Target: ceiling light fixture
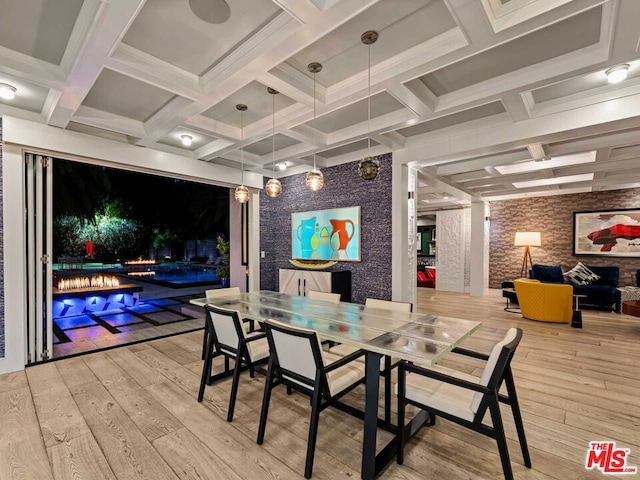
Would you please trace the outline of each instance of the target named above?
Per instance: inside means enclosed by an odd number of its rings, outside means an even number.
[[[272,95],[272,178],[268,180],[265,187],[267,195],[271,197],[277,197],[281,194],[282,190],[282,186],[280,181],[275,178],[275,97],[280,92],[267,86],[268,93]]]
[[[191,135],[187,135],[185,134],[180,136],[182,143],[185,146],[191,146],[193,141],[193,137]]]
[[[371,156],[371,132],[370,128],[371,110],[371,45],[377,41],[379,34],[375,31],[367,31],[361,35],[361,39],[362,43],[368,46],[368,115],[367,119],[368,141],[368,152],[366,157],[359,161],[358,172],[359,176],[364,180],[371,181],[377,178],[380,168],[380,163],[377,157]]]
[[[316,74],[322,71],[322,65],[316,62],[312,62],[307,67],[309,72],[313,73],[313,81],[314,85],[313,90],[314,94],[313,111],[314,148],[313,159],[313,169],[307,173],[305,180],[307,188],[312,191],[318,191],[324,186],[324,180],[322,172],[316,167],[316,151],[317,147],[316,136]]]
[[[281,172],[282,171],[286,170],[287,166],[287,164],[286,162],[282,162],[278,164],[278,168]]]
[[[243,156],[243,131],[243,113],[249,108],[243,104],[237,104],[236,109],[240,111],[241,125],[241,145],[240,149],[241,153],[241,184],[235,190],[234,196],[236,201],[240,203],[246,203],[249,198],[249,192],[248,188],[244,184],[244,179]]]
[[[608,79],[608,83],[614,84],[622,81],[626,79],[630,65],[628,64],[621,64],[608,69],[605,73]]]
[[[0,83],[0,98],[7,100],[12,100],[16,97],[15,96],[17,89],[11,85],[3,83]]]
[[[189,5],[193,13],[200,19],[211,24],[221,24],[226,22],[230,18],[231,12],[227,1],[223,0],[189,0]]]

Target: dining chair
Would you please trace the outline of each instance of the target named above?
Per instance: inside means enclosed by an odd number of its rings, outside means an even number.
[[[322,300],[331,302],[336,303],[340,302],[340,293],[334,293],[318,291],[311,290],[308,291],[306,296],[311,299]]]
[[[227,296],[236,296],[241,294],[240,287],[231,287],[229,288],[225,288],[213,289],[205,290],[205,295],[208,300],[212,300],[220,297]],[[207,340],[209,333],[206,321],[205,322],[204,333],[202,351],[202,360],[204,360],[206,355],[206,348]]]
[[[511,407],[524,461],[525,467],[532,468],[511,368],[511,361],[523,334],[520,328],[510,328],[503,339],[495,345],[489,355],[456,347],[452,352],[487,361],[480,378],[438,365],[427,367],[414,365],[404,361],[399,362],[396,390],[398,405],[398,438],[397,463],[402,465],[404,457],[404,446],[407,428],[404,422],[406,405],[410,404],[427,411],[430,416],[431,424],[435,423],[436,415],[446,419],[496,440],[506,480],[512,480],[513,476],[499,403],[504,403]],[[490,414],[492,426],[488,426],[482,423],[488,409]],[[499,393],[503,382],[506,386],[506,395]]]
[[[384,380],[385,402],[385,420],[389,422],[391,414],[391,371],[397,364],[399,359],[394,357],[384,356],[380,362],[380,372]],[[367,298],[365,302],[365,307],[391,311],[397,311],[407,313],[411,313],[413,309],[413,303],[382,300],[371,298]],[[328,350],[332,353],[344,356],[354,352],[356,348],[349,345],[339,344],[332,347]],[[364,362],[364,358],[359,359]]]
[[[233,377],[227,418],[228,422],[232,422],[240,377],[240,373],[244,370],[249,369],[251,378],[254,376],[254,369],[266,374],[265,370],[255,369],[259,365],[267,363],[269,355],[269,346],[264,332],[255,332],[247,333],[243,325],[239,312],[210,305],[205,305],[206,314],[205,319],[210,333],[207,339],[206,352],[198,397],[198,402],[202,402],[206,385],[211,383],[230,374],[229,360],[234,359]],[[212,376],[212,368],[213,360],[220,356],[224,356],[225,362],[225,370],[218,375]]]
[[[413,312],[413,304],[408,302],[403,302],[383,300],[372,298],[367,298],[365,302],[365,307],[384,309],[384,310],[397,311],[409,313]]]
[[[273,320],[267,320],[264,324],[271,353],[269,361],[260,419],[257,443],[262,444],[264,440],[267,419],[272,391],[275,386],[283,384],[311,397],[311,414],[304,476],[311,479],[320,412],[329,406],[337,404],[338,400],[365,380],[365,365],[354,360],[363,355],[365,351],[359,350],[347,356],[343,357],[323,351],[317,333],[312,330],[290,326]]]

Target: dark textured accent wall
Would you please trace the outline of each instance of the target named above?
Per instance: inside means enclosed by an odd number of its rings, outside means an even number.
[[[305,184],[305,173],[280,179],[284,192],[277,198],[268,197],[262,190],[260,197],[260,249],[265,252],[265,258],[261,258],[261,289],[278,290],[278,272],[280,268],[294,268],[288,261],[291,257],[291,213],[334,208],[361,206],[361,262],[340,262],[326,271],[352,270],[352,302],[363,303],[367,297],[391,299],[391,237],[392,233],[391,214],[392,207],[391,154],[380,155],[381,170],[376,180],[369,182],[360,179],[357,172],[357,162],[349,163],[322,169],[325,181],[324,188],[317,192],[308,191]]]
[[[616,257],[585,255],[573,256],[573,212],[580,211],[640,208],[640,189],[626,189],[600,192],[553,196],[491,202],[490,207],[490,260],[489,283],[491,288],[499,288],[502,281],[519,277],[524,249],[513,245],[516,231],[541,231],[541,247],[531,247],[532,258],[534,263],[550,265],[561,265],[564,271],[570,270],[579,261],[586,265],[601,266],[618,266],[620,270],[619,285],[635,285],[635,273],[640,267],[640,258]]]
[[[4,358],[5,354],[5,336],[4,293],[4,272],[3,249],[3,215],[0,213],[0,358]],[[2,166],[3,168],[2,159],[2,147],[3,143],[2,138],[2,119],[0,116],[0,212],[2,211],[3,203]]]

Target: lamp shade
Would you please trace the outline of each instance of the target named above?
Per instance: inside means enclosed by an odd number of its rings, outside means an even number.
[[[516,232],[515,237],[514,246],[541,246],[541,232]]]

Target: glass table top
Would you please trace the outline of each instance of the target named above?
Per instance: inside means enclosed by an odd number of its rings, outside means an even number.
[[[208,304],[239,311],[241,316],[261,322],[271,319],[290,325],[315,330],[321,338],[350,345],[370,351],[424,364],[434,364],[446,353],[458,345],[482,324],[478,322],[430,314],[396,312],[352,303],[342,302],[335,303],[301,296],[268,291],[253,292],[207,299],[203,298],[191,300],[192,304],[203,306]]]

